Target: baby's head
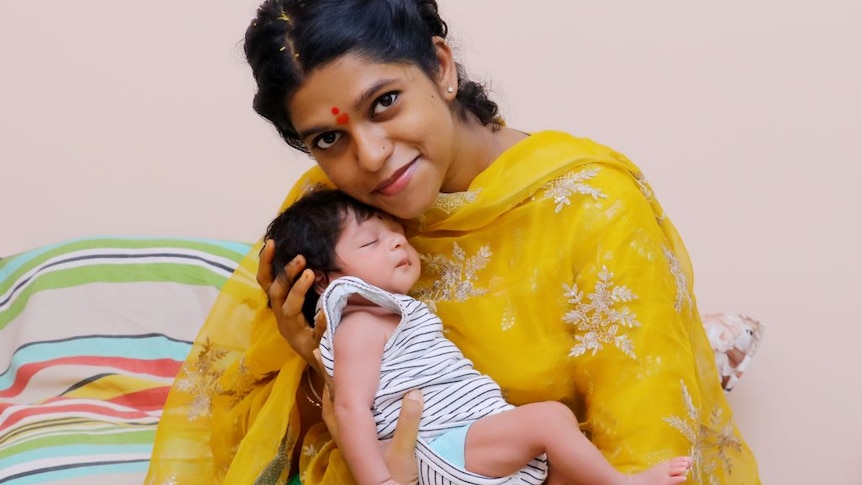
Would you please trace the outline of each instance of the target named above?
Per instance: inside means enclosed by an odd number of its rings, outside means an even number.
[[[406,293],[419,276],[419,257],[406,240],[402,225],[390,215],[356,200],[337,190],[322,189],[312,192],[300,198],[270,223],[265,238],[274,240],[275,248],[271,273],[276,277],[283,277],[285,265],[301,253],[306,261],[306,267],[315,273],[314,291],[308,291],[303,306],[303,312],[307,320],[312,323],[319,296],[331,280],[341,276],[355,276],[393,293]]]

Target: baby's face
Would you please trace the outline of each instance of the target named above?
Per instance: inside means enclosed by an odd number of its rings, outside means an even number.
[[[329,277],[350,276],[358,277],[371,284],[393,293],[406,294],[420,276],[420,263],[418,253],[407,241],[401,224],[389,217],[378,214],[364,221],[358,223],[353,214],[349,214],[345,221],[345,227],[335,247],[335,252],[342,270],[334,273]]]

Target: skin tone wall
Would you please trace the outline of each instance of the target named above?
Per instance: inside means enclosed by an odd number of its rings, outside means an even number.
[[[489,81],[510,125],[524,130],[563,129],[611,145],[639,163],[686,241],[695,265],[697,294],[702,312],[731,310],[752,314],[768,325],[763,348],[730,397],[742,430],[759,459],[764,484],[862,483],[862,425],[857,294],[862,286],[859,223],[861,163],[855,143],[862,129],[862,67],[857,60],[862,38],[855,19],[862,18],[862,4],[852,0],[817,2],[813,0],[601,2],[486,0],[441,0],[441,8],[452,29],[455,54],[470,67],[473,77]],[[250,108],[254,85],[241,53],[242,35],[258,1],[217,2],[156,0],[132,5],[109,0],[49,1],[36,5],[19,1],[0,2],[0,168],[0,256],[73,237],[94,235],[197,236],[251,241],[259,237],[294,179],[311,163],[304,155],[293,153]]]

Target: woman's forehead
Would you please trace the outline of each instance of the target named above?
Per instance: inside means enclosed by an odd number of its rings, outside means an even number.
[[[393,83],[415,81],[417,77],[424,75],[420,69],[414,65],[406,63],[379,62],[356,54],[347,54],[310,72],[303,83],[296,91],[289,101],[290,112],[296,114],[310,110],[323,110],[330,114],[335,107],[341,112],[353,109],[378,91]]]

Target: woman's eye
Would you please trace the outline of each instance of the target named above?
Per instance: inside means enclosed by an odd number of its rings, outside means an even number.
[[[385,111],[395,103],[399,96],[399,92],[389,92],[379,97],[374,104],[372,108],[372,116],[375,116]]]
[[[341,134],[336,132],[328,132],[321,135],[315,140],[314,145],[319,149],[325,149],[329,148],[337,142],[341,138]]]

